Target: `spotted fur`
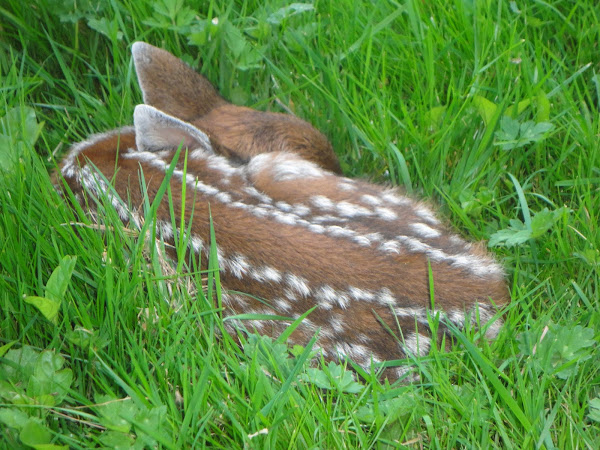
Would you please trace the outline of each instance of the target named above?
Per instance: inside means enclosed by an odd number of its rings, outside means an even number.
[[[244,313],[286,316],[289,320],[227,321],[228,326],[239,326],[277,337],[289,324],[313,307],[317,307],[290,336],[291,343],[304,345],[318,332],[317,346],[328,361],[347,357],[368,370],[375,363],[428,353],[432,339],[440,339],[450,322],[462,328],[466,322],[486,327],[486,335],[493,339],[502,323],[495,312],[509,301],[502,268],[481,247],[467,242],[444,226],[428,205],[405,196],[397,190],[342,177],[330,146],[321,144],[322,135],[304,122],[279,115],[244,122],[253,112],[226,103],[208,82],[168,53],[138,42],[132,50],[147,105],[139,105],[134,112],[134,126],[98,135],[73,146],[61,164],[60,173],[81,203],[93,212],[105,196],[124,222],[137,227],[143,220],[144,194],[152,202],[179,147],[183,147],[169,181],[172,193],[174,218],[182,218],[181,204],[187,205],[182,217],[192,223],[188,249],[206,264],[209,250],[209,206],[218,242],[225,315]],[[163,200],[158,209],[157,235],[172,243],[180,224],[171,222],[170,206]],[[429,317],[437,315],[442,319],[438,336],[431,336]],[[386,369],[384,375],[392,380],[404,374],[404,368]],[[294,135],[311,135],[312,144],[300,145]],[[216,111],[225,107],[230,109],[220,120]],[[222,120],[236,130],[234,139]],[[140,190],[142,173],[147,192]],[[256,130],[265,126],[270,130],[265,134]],[[223,142],[230,143],[224,152]]]

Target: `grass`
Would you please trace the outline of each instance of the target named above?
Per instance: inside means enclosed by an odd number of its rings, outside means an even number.
[[[31,3],[7,0],[0,5],[0,186],[0,447],[17,448],[47,444],[77,448],[101,447],[362,448],[597,448],[600,443],[600,216],[600,76],[600,6],[588,1],[519,2],[321,1],[301,5],[272,0],[265,2],[99,1],[41,0]],[[282,104],[320,128],[332,141],[346,174],[399,185],[415,195],[430,198],[466,237],[488,240],[507,269],[513,302],[506,312],[506,324],[496,342],[477,342],[472,331],[456,332],[458,344],[415,361],[422,379],[415,384],[388,386],[372,378],[356,383],[336,364],[309,370],[302,348],[291,355],[282,344],[253,336],[242,350],[223,332],[218,310],[199,292],[196,297],[164,275],[156,252],[149,251],[142,240],[123,231],[114,213],[106,212],[107,233],[90,226],[67,226],[83,220],[83,213],[69,210],[53,189],[48,173],[69,145],[93,133],[132,123],[133,106],[141,101],[130,56],[130,44],[139,39],[167,49],[198,68],[232,101],[261,109],[280,110]],[[40,311],[32,297],[56,311]],[[205,272],[195,274],[191,281],[201,286]],[[181,304],[176,311],[166,300]]]

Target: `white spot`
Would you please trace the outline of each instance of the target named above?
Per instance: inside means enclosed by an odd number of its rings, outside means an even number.
[[[130,211],[131,215],[130,219],[138,230],[139,229],[141,228],[142,221],[140,215],[135,212]]]
[[[347,229],[343,227],[333,225],[328,227],[327,226],[328,234],[329,234],[335,237],[351,237],[355,235],[355,232],[351,230]]]
[[[360,197],[361,201],[368,204],[372,206],[379,206],[382,204],[382,200],[372,195],[367,194]]]
[[[382,360],[377,357],[373,354],[371,354],[371,360],[370,358],[371,365],[370,363],[369,368],[373,363],[377,364],[382,362]]]
[[[417,333],[413,333],[408,336],[404,338],[404,341],[402,346],[406,354],[410,354],[416,356],[425,356],[429,352],[430,346],[430,338],[421,334]]]
[[[240,279],[247,274],[250,269],[250,265],[244,256],[240,254],[235,254],[232,258],[228,259],[222,259],[228,270],[233,273],[233,275]]]
[[[465,243],[465,241],[458,236],[456,235],[451,235],[449,238],[449,240],[452,244],[457,245],[464,245]]]
[[[316,344],[313,348],[315,352],[320,353],[325,357],[329,354],[326,350],[321,347],[320,345]],[[321,334],[322,332],[324,330],[321,330]]]
[[[231,206],[238,209],[248,209],[249,207],[250,206],[240,201],[235,201],[230,204],[230,206]]]
[[[336,347],[337,352],[341,356],[345,356],[351,359],[356,363],[362,366],[368,365],[370,358],[369,360],[370,353],[366,347],[362,345],[358,344],[352,344],[345,342],[340,342]]]
[[[279,222],[285,224],[293,226],[297,224],[297,218],[295,215],[283,213],[279,211],[272,211],[271,214],[274,219]]]
[[[78,172],[74,164],[74,162],[67,162],[63,164],[61,171],[61,173],[64,178],[73,178]]]
[[[375,294],[371,292],[355,287],[351,286],[349,289],[349,293],[351,297],[358,301],[371,301],[375,298]]]
[[[377,296],[377,301],[386,305],[394,305],[396,304],[396,300],[391,291],[387,288],[382,288],[379,292]]]
[[[252,328],[258,332],[260,332],[265,326],[265,321],[263,320],[253,320],[255,319],[246,321]],[[249,313],[252,314],[252,312]]]
[[[427,238],[437,238],[441,236],[441,232],[423,223],[412,223],[411,227],[420,237]]]
[[[364,247],[368,247],[371,246],[371,240],[366,236],[360,235],[358,235],[353,237],[353,241]]]
[[[447,313],[446,314],[449,320],[453,323],[459,328],[463,328],[465,324],[465,316],[463,311],[459,310],[454,310]]]
[[[352,180],[345,178],[343,182],[338,183],[338,187],[342,190],[347,191],[352,191],[356,189],[356,187]]]
[[[386,241],[382,243],[379,247],[379,250],[387,253],[391,253],[400,254],[401,252],[401,245],[397,241],[389,240],[391,241]]]
[[[309,296],[311,292],[306,279],[303,278],[294,274],[289,273],[285,275],[285,280],[288,285],[295,291],[301,295],[305,297]]]
[[[170,223],[163,221],[157,221],[157,227],[161,236],[163,240],[168,240],[172,238],[173,236],[173,229]]]
[[[347,309],[347,308],[349,304],[349,298],[344,294],[339,293],[336,297],[336,300],[341,309]]]
[[[156,160],[163,161],[159,157],[159,152],[140,151],[135,152],[131,152],[121,153],[121,157],[125,159],[135,159],[144,162],[150,163]]]
[[[312,232],[317,234],[321,234],[325,233],[326,229],[322,225],[314,224],[310,224],[308,227],[308,229]]]
[[[187,184],[194,185],[198,182],[198,178],[191,174],[192,173],[187,173],[185,176],[185,180]],[[181,174],[179,174],[178,178],[183,181],[183,178]],[[166,163],[162,168],[166,169],[167,168]],[[215,193],[219,191],[215,188],[213,188]]]
[[[326,326],[322,326],[319,332],[319,339],[318,343],[323,338],[331,339],[335,339],[336,338],[336,334]]]
[[[231,304],[232,298],[231,298],[232,296],[226,292],[224,290],[221,294],[222,303],[227,305]]]
[[[285,212],[289,212],[292,211],[292,206],[287,203],[283,201],[279,201],[275,203],[275,205],[276,207]]]
[[[427,244],[415,238],[410,237],[406,236],[397,236],[397,239],[408,247],[408,249],[412,252],[426,253],[427,251],[436,250]]]
[[[195,253],[200,253],[204,247],[204,245],[203,240],[199,237],[194,235],[191,239],[191,245]]]
[[[251,159],[246,167],[247,172],[252,176],[256,176],[263,171],[270,170],[273,177],[274,181],[289,181],[299,179],[324,177],[324,171],[313,163],[303,159],[292,153],[278,152],[280,153],[265,153],[255,156]]]
[[[293,213],[299,216],[303,216],[307,215],[311,212],[310,208],[304,205],[300,204],[297,204],[293,205]]]
[[[367,335],[363,333],[359,333],[357,337],[357,340],[362,343],[365,344],[371,342],[371,338],[367,336]]]
[[[205,160],[211,153],[202,148],[196,148],[190,152],[188,158],[192,160]]]
[[[345,201],[337,203],[336,207],[337,211],[344,217],[354,217],[369,216],[373,214],[367,209],[361,206]]]
[[[310,200],[312,204],[318,208],[326,210],[332,209],[334,206],[334,204],[332,200],[322,195],[318,195],[311,197],[311,199]]]
[[[227,159],[223,157],[214,155],[209,155],[206,151],[205,153],[208,158],[208,166],[209,168],[220,172],[224,175],[228,177],[240,174],[240,169],[229,164]],[[201,149],[195,149],[190,155],[192,155]]]
[[[245,192],[251,196],[258,199],[259,201],[263,203],[270,204],[272,203],[272,198],[259,191],[254,187],[252,186],[247,186],[243,188],[244,193]]]
[[[324,172],[320,168],[310,161],[303,160],[297,157],[293,157],[276,161],[274,166],[272,167],[273,177],[275,181],[289,181],[298,179],[319,178],[324,176]],[[276,159],[280,159],[281,153]]]
[[[282,298],[276,298],[273,302],[276,308],[277,308],[282,311],[289,312],[292,308],[291,303],[286,300]]]
[[[331,286],[327,285],[322,285],[324,286],[319,287],[315,294],[315,298],[322,307],[328,310],[332,308],[335,301],[337,297],[337,292]]]
[[[393,369],[396,376],[399,379],[403,378],[410,370],[410,368],[406,366],[399,366],[401,367],[396,367]]]
[[[225,192],[219,192],[216,196],[215,195],[216,199],[222,203],[230,203],[232,200],[231,195]]]
[[[313,332],[317,330],[318,327],[309,319],[308,318],[304,318],[301,323],[303,324],[301,325],[306,327]]]
[[[329,322],[331,326],[336,333],[341,334],[345,332],[345,324],[344,320],[343,315],[339,314],[334,317],[331,317]]]
[[[414,318],[418,322],[423,324],[428,325],[427,309],[423,308],[400,307],[396,307],[394,310],[394,314],[399,317],[407,317]],[[434,310],[429,312],[433,318],[435,315],[439,313]]]
[[[398,219],[398,217],[396,213],[392,210],[388,208],[382,207],[377,207],[375,210],[377,215],[382,219],[388,221],[390,221]]]
[[[377,242],[383,240],[383,236],[378,232],[373,232],[375,233],[370,233],[365,236],[369,239],[369,240],[373,242]]]
[[[493,323],[489,324],[489,321],[484,324],[482,322],[481,326],[483,327],[487,327],[485,334],[486,339],[493,339],[497,337],[503,324],[502,320],[498,318]]]
[[[260,282],[264,282],[266,281],[278,283],[281,281],[282,277],[281,273],[277,270],[273,268],[268,266],[264,266],[251,272],[251,276],[255,279]]]
[[[240,205],[241,209],[245,209],[252,213],[253,215],[257,217],[262,218],[269,216],[269,215],[277,213],[276,211],[272,212],[268,209],[260,206],[254,207],[245,204],[240,202],[240,203],[236,202],[236,205]]]
[[[440,223],[438,219],[435,216],[432,211],[431,211],[426,207],[421,204],[416,206],[414,210],[416,215],[417,215],[426,221],[432,224],[436,225]]]
[[[386,191],[381,194],[381,198],[385,201],[394,205],[400,206],[409,204],[412,202],[409,198],[402,196],[398,195],[396,192],[392,191]]]
[[[284,289],[284,294],[286,298],[292,302],[297,302],[297,298],[293,292],[289,289]]]
[[[237,304],[243,307],[246,307],[248,303],[247,298],[248,300],[248,297],[244,295],[231,295],[230,293],[229,297],[231,298],[231,303],[235,302]]]

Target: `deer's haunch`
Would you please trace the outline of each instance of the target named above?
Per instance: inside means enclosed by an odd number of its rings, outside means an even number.
[[[225,314],[275,314],[295,319],[314,306],[318,306],[291,335],[290,342],[304,345],[318,332],[318,345],[326,359],[349,358],[368,369],[371,363],[403,358],[408,354],[425,355],[432,339],[427,317],[439,312],[444,319],[462,328],[467,320],[485,327],[488,338],[496,336],[502,320],[487,323],[509,299],[502,268],[479,246],[466,242],[443,225],[427,205],[402,195],[396,190],[340,176],[338,162],[326,138],[307,123],[287,115],[258,112],[228,104],[207,81],[170,54],[143,43],[133,44],[134,59],[146,104],[135,107],[134,126],[98,135],[72,147],[61,165],[61,174],[82,205],[94,210],[99,197],[107,197],[125,223],[142,221],[144,200],[139,177],[143,175],[151,203],[180,145],[184,144],[170,181],[175,217],[179,218],[184,199],[186,221],[192,220],[189,250],[205,260],[209,250],[209,204],[218,243]],[[168,203],[164,199],[158,211],[157,231],[165,241],[172,241],[180,225],[171,223]],[[242,325],[266,335],[278,336],[291,322],[278,320],[249,320]],[[403,372],[399,369],[387,369],[384,375],[393,380]],[[439,333],[447,330],[442,322]],[[186,199],[181,198],[184,183]],[[252,297],[264,299],[269,305]]]

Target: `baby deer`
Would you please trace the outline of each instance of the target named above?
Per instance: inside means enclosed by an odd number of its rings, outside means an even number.
[[[304,158],[312,161],[325,169],[341,174],[339,163],[330,143],[325,136],[303,120],[287,114],[256,111],[249,108],[237,106],[225,101],[207,79],[200,75],[172,54],[142,42],[135,42],[132,47],[134,61],[145,104],[151,105],[165,113],[178,118],[193,125],[209,136],[213,150],[217,153],[246,164],[250,158],[259,154],[277,151],[292,151]]]
[[[496,336],[502,320],[490,320],[509,299],[502,268],[480,247],[469,243],[447,229],[425,204],[406,197],[396,190],[340,176],[338,162],[327,139],[307,123],[288,115],[259,112],[226,103],[208,81],[170,54],[142,42],[133,45],[134,61],[146,104],[135,107],[134,126],[100,134],[73,146],[61,165],[61,173],[78,200],[87,208],[95,209],[95,201],[106,195],[125,223],[143,221],[143,194],[140,179],[143,175],[151,203],[179,147],[183,146],[169,181],[175,218],[181,218],[181,204],[185,204],[185,222],[192,221],[189,249],[205,262],[209,251],[209,205],[219,249],[224,315],[247,313],[285,316],[294,320],[313,307],[317,307],[290,336],[290,343],[304,345],[318,332],[317,346],[327,360],[350,359],[368,371],[373,363],[428,353],[432,340],[448,332],[448,321],[461,328],[467,322],[484,327],[487,338]],[[172,224],[169,206],[164,200],[157,211],[157,234],[171,243],[180,223]],[[277,337],[291,322],[279,320],[249,320],[240,325],[266,335]],[[428,318],[440,312],[441,319],[436,337],[431,335]],[[402,368],[387,368],[383,373],[391,382],[405,373]],[[114,187],[105,186],[108,179]]]

